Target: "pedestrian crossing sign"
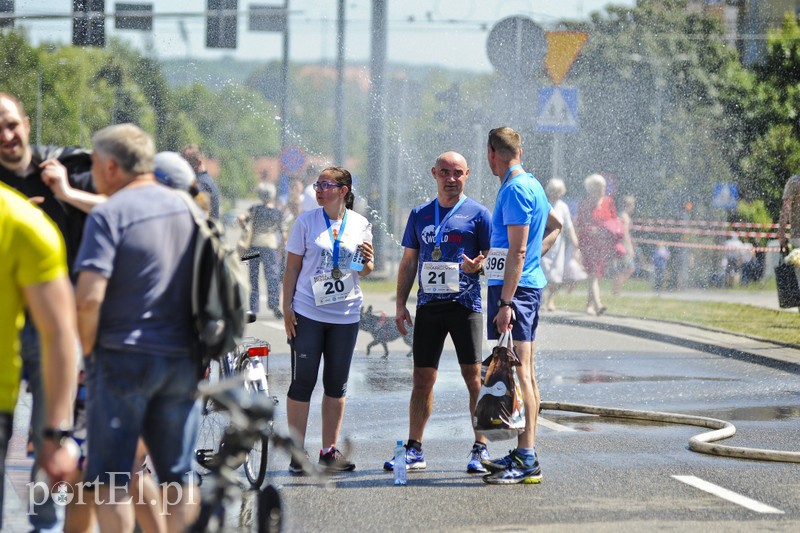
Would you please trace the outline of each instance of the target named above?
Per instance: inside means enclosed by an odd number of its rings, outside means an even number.
[[[716,183],[713,188],[712,201],[712,207],[717,209],[732,210],[737,208],[738,204],[738,185],[733,183]]]
[[[539,102],[536,128],[536,132],[575,132],[578,128],[578,92],[576,87],[546,87],[539,90]]]

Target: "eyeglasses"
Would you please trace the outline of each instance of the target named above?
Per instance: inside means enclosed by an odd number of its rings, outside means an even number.
[[[315,191],[325,191],[335,187],[340,189],[344,185],[332,182],[328,182],[322,181],[324,182],[316,182],[311,185]]]

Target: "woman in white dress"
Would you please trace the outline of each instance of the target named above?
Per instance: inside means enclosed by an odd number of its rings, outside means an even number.
[[[558,178],[553,178],[546,184],[545,191],[553,209],[563,223],[562,230],[555,242],[547,253],[541,258],[541,265],[548,282],[545,297],[545,308],[549,311],[555,310],[555,296],[563,283],[571,279],[565,279],[565,270],[569,259],[566,252],[568,243],[577,248],[577,238],[567,204],[561,199],[567,191],[564,182]]]

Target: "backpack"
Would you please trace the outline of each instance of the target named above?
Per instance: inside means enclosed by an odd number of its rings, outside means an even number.
[[[193,262],[192,283],[192,313],[197,342],[194,350],[202,373],[211,360],[219,358],[236,347],[242,338],[246,323],[249,282],[242,267],[241,260],[234,247],[225,243],[223,227],[216,220],[204,218],[199,208],[188,194],[176,191],[188,206],[197,227]]]

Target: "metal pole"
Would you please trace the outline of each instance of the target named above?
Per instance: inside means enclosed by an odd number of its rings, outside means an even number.
[[[281,99],[281,112],[280,146],[282,151],[287,146],[289,131],[289,100],[290,88],[289,65],[289,26],[288,22],[289,4],[289,0],[284,0],[284,8],[287,15],[286,24],[283,31],[283,44],[282,42],[283,53],[281,71],[282,92]],[[283,172],[283,168],[281,168],[280,185],[280,194],[288,193],[289,189],[288,177]]]
[[[368,151],[368,174],[365,181],[369,186],[368,202],[374,226],[374,245],[378,251],[375,269],[381,270],[381,250],[385,235],[386,222],[379,217],[387,217],[388,194],[381,194],[386,188],[385,129],[385,70],[387,47],[387,19],[386,0],[372,0],[372,11],[370,78],[370,113],[368,123],[369,138]],[[380,206],[381,212],[375,210]]]
[[[335,95],[334,159],[337,166],[345,166],[345,151],[344,147],[345,137],[344,102],[344,74],[345,52],[345,0],[338,0],[337,46],[337,62],[336,66],[337,72]]]

